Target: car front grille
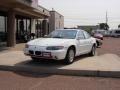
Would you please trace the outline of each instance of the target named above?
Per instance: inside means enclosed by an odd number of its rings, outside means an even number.
[[[31,50],[30,49],[29,54],[33,55],[34,53],[35,52]]]
[[[42,54],[41,51],[35,51],[35,55],[41,55]]]

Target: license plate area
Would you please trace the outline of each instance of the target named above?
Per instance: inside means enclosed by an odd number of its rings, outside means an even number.
[[[51,52],[45,52],[39,51],[35,51],[35,56],[41,57],[45,58],[43,57],[47,58],[50,58],[51,56]]]
[[[43,52],[42,55],[43,57],[50,58],[51,57],[51,53],[49,52]]]

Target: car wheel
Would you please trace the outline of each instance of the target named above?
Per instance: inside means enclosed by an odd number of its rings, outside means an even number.
[[[66,57],[64,61],[65,61],[65,64],[70,64],[74,62],[75,54],[75,52],[73,48],[70,48],[67,53]]]
[[[99,47],[99,43],[100,42],[96,41],[96,46]]]
[[[89,54],[91,56],[95,56],[96,52],[96,46],[94,44],[91,51]]]

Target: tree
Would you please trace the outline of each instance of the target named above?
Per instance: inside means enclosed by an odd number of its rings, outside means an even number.
[[[120,28],[120,24],[119,23],[118,28]]]
[[[100,28],[100,29],[107,30],[109,29],[109,25],[106,23],[101,23],[99,24]]]

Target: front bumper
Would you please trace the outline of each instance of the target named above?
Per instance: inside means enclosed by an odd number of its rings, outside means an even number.
[[[50,50],[52,51],[48,50],[41,50],[43,51],[39,50],[33,50],[26,48],[24,50],[24,54],[28,56],[39,58],[46,59],[52,59],[57,60],[61,60],[65,59],[67,51],[66,49],[58,50]],[[42,53],[40,55],[36,55],[36,51]],[[32,51],[32,54],[29,52]]]

